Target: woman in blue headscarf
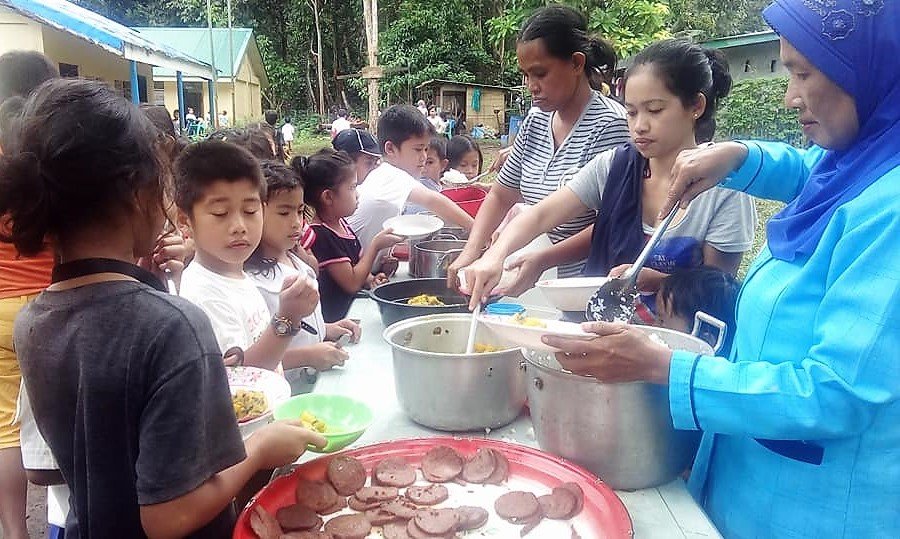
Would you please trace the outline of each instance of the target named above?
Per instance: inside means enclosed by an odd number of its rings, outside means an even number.
[[[622,324],[587,324],[600,337],[590,342],[545,337],[546,342],[565,351],[557,356],[566,368],[613,382],[643,380],[669,385],[670,410],[675,427],[705,432],[688,486],[725,537],[900,537],[900,32],[900,2],[893,0],[777,0],[764,11],[765,19],[781,37],[781,57],[791,77],[784,102],[797,111],[805,134],[816,145],[806,151],[775,143],[748,142],[719,144],[683,153],[676,161],[668,209],[678,202],[684,204],[715,184],[789,203],[768,225],[768,243],[749,271],[738,301],[734,345],[729,359],[668,350]]]

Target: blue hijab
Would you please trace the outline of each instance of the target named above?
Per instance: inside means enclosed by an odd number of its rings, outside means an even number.
[[[817,163],[799,196],[769,222],[767,229],[769,249],[776,258],[787,261],[810,255],[816,247],[830,219],[839,206],[854,198],[890,170],[900,165],[900,0],[777,0],[762,13],[769,25],[838,86],[854,98],[860,125],[859,133],[851,148],[839,151],[828,151],[823,159]]]

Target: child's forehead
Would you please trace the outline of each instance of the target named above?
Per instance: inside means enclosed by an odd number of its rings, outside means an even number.
[[[249,178],[239,178],[237,179],[218,179],[206,184],[202,190],[201,203],[224,202],[243,202],[251,200],[261,201],[262,198],[259,185],[256,180]]]
[[[427,133],[422,135],[414,135],[410,137],[404,141],[400,144],[401,147],[426,146],[430,146],[431,137]]]

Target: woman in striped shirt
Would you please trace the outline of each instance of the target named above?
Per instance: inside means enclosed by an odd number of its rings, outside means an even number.
[[[563,6],[551,6],[539,10],[526,21],[519,34],[517,49],[519,68],[525,75],[534,105],[541,109],[525,118],[510,155],[477,216],[467,247],[449,270],[450,286],[458,286],[457,271],[476,260],[509,209],[516,203],[523,201],[533,206],[558,189],[598,153],[629,141],[623,106],[591,89],[589,78],[591,74],[609,72],[615,70],[616,56],[610,44],[587,36],[585,17],[570,8]],[[521,292],[530,287],[541,273],[551,267],[557,266],[560,277],[580,275],[590,240],[590,226],[595,218],[595,211],[589,210],[552,230],[549,235],[554,247],[521,258],[517,263],[519,269],[516,282],[510,284],[510,292]],[[584,235],[584,242],[559,242],[580,233]]]

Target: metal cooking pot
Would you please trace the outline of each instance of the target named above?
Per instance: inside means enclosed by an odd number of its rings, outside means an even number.
[[[445,278],[432,278],[428,279],[414,279],[390,282],[378,286],[368,293],[378,305],[384,326],[388,326],[396,322],[410,318],[427,315],[454,313],[468,313],[467,307],[468,299],[455,290],[449,289]],[[446,305],[442,306],[429,306],[409,305],[407,300],[421,294],[426,294],[438,297]]]
[[[591,377],[582,376],[563,370],[553,355],[529,351],[525,353],[528,400],[537,440],[541,448],[582,465],[615,489],[632,490],[654,487],[667,483],[687,469],[696,453],[700,434],[695,431],[679,431],[672,427],[667,386],[643,383],[605,384]],[[713,354],[713,347],[696,337],[700,324],[696,322],[693,335],[655,327],[637,326],[641,330],[659,337],[671,348],[704,354]],[[699,312],[700,319],[719,328],[719,347],[724,334],[724,323]]]
[[[409,259],[409,272],[412,277],[421,278],[446,278],[448,267],[462,252],[467,242],[463,240],[454,240],[440,239],[420,242],[416,243],[412,248]]]
[[[503,351],[466,355],[465,350],[471,317],[465,314],[446,314],[420,317],[396,323],[385,330],[383,336],[392,347],[395,384],[399,403],[404,412],[415,422],[430,428],[447,431],[467,431],[501,427],[513,421],[524,406],[526,394],[521,350],[515,347]],[[512,346],[483,331],[478,331],[475,342],[501,346]]]

